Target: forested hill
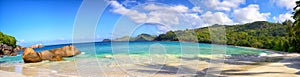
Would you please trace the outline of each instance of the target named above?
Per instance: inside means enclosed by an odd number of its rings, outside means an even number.
[[[286,51],[292,51],[294,50],[289,50],[288,39],[288,34],[287,30],[289,26],[286,24],[291,24],[292,22],[291,21],[287,21],[283,23],[272,23],[264,21],[258,21],[256,22],[238,25],[224,25],[222,30],[227,30],[226,31],[226,38],[224,39],[220,38],[220,40],[216,40],[213,42],[223,42],[229,45],[244,46],[259,48],[271,49],[275,50]],[[213,26],[195,29],[190,30],[186,30],[170,31],[164,34],[160,34],[159,36],[154,39],[157,41],[178,41],[178,38],[180,38],[180,41],[192,41],[196,40],[201,43],[210,43],[212,42],[210,34],[212,30],[217,31],[222,31],[217,27],[221,27],[221,25],[213,25]]]

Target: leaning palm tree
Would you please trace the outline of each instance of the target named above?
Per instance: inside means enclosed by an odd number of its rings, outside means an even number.
[[[300,5],[300,1],[296,1],[296,7],[292,8],[294,9],[294,14],[293,19],[295,19],[295,20],[294,24],[293,24],[295,28],[299,27],[300,17],[300,13],[299,9]]]
[[[288,28],[289,32],[290,40],[290,46],[289,50],[292,51],[300,52],[300,24],[299,26],[300,20],[300,1],[296,1],[296,6],[293,8],[294,12],[293,11],[294,15],[293,18],[295,21],[292,26]]]

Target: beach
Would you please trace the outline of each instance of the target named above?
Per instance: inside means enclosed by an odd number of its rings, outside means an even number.
[[[45,61],[38,63],[21,63],[9,64],[3,63],[0,67],[0,72],[1,76],[19,76],[17,77],[26,76],[64,76],[68,77],[70,76],[74,77],[81,76],[140,76],[152,76],[159,77],[163,76],[167,77],[188,76],[196,76],[203,77],[206,75],[216,76],[237,77],[270,77],[268,76],[277,77],[299,77],[300,65],[299,61],[300,59],[300,55],[295,53],[286,53],[284,54],[275,54],[268,55],[264,57],[259,57],[259,60],[257,60],[252,57],[253,59],[249,59],[249,57],[226,57],[226,59],[224,59],[224,63],[218,63],[222,65],[218,69],[214,68],[210,69],[209,66],[213,64],[208,63],[210,62],[209,55],[194,57],[181,57],[169,55],[153,55],[149,56],[129,55],[110,55],[109,57],[101,58],[90,58],[92,57],[81,59],[83,58],[70,58],[66,61],[59,61],[55,62]],[[210,73],[207,72],[209,69]],[[220,72],[220,74],[217,73]]]

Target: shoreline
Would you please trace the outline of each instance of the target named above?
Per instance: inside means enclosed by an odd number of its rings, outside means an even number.
[[[112,54],[90,55],[86,54],[83,52],[77,56],[68,58],[64,61],[44,61],[36,63],[0,63],[0,74],[10,74],[7,76],[14,76],[14,74],[18,74],[22,76],[78,76],[80,75],[101,73],[110,76],[136,76],[134,75],[143,76],[192,76],[200,76],[205,75],[209,65],[211,61],[223,61],[219,58],[213,58],[217,56],[210,54],[156,54],[152,55],[128,54]],[[261,50],[271,52],[270,54],[262,56],[260,55],[243,55],[229,56],[223,55],[224,59],[223,58],[224,63],[219,63],[223,65],[222,70],[222,75],[230,77],[239,76],[247,76],[245,75],[239,75],[245,73],[250,73],[254,75],[262,76],[266,75],[271,76],[273,75],[263,72],[268,72],[272,71],[275,73],[281,70],[281,72],[289,73],[282,76],[300,76],[294,73],[300,70],[294,67],[300,67],[298,64],[289,58],[296,59],[300,58],[300,53],[291,53],[279,51],[275,51],[264,49],[255,48],[249,47],[235,46],[231,46],[233,47],[246,49],[257,50]],[[179,67],[189,68],[187,69],[193,73],[187,74],[183,73],[179,73],[173,70],[181,69]],[[290,63],[294,64],[293,68],[285,64]],[[262,74],[257,74],[252,72],[262,72]],[[228,70],[239,70],[235,71],[228,72]],[[259,68],[266,68],[263,70],[259,70]],[[90,71],[92,72],[85,72],[82,70]],[[266,70],[271,68],[275,70]],[[279,67],[271,67],[275,65]],[[214,76],[220,76],[219,74]],[[100,68],[102,71],[99,72]]]
[[[153,67],[151,66],[159,67],[163,65],[164,66],[169,66],[165,68],[168,69],[172,69],[179,66],[183,66],[191,68],[191,69],[195,67],[195,66],[188,65],[192,63],[200,63],[201,67],[197,64],[198,68],[193,70],[201,71],[205,71],[205,69],[209,64],[210,59],[207,59],[211,56],[201,56],[195,57],[191,56],[181,57],[162,55],[157,55],[155,56],[161,57],[165,57],[165,63],[151,63],[151,61],[146,57],[148,56],[137,56],[133,55],[129,57],[138,64],[126,64],[127,63],[129,59],[126,58],[126,55],[113,55],[114,59],[116,59],[119,61],[125,61],[125,65],[124,63],[119,64],[112,61],[111,57],[103,58],[99,59],[96,61],[92,58],[80,60],[78,59],[75,61],[72,59],[68,61],[61,61],[55,62],[45,61],[37,63],[33,63],[25,64],[19,63],[20,65],[10,67],[11,65],[7,67],[8,69],[8,70],[3,69],[3,64],[0,65],[1,71],[0,69],[0,73],[1,75],[4,70],[5,74],[8,74],[14,76],[14,74],[17,74],[27,76],[39,76],[37,75],[45,76],[49,75],[54,76],[75,76],[79,75],[78,72],[76,74],[75,70],[79,70],[75,63],[81,62],[85,63],[94,62],[100,63],[101,67],[101,68],[97,67],[95,67],[99,69],[105,70],[108,72],[103,72],[106,74],[110,76],[132,76],[129,74],[123,72],[125,71],[119,70],[113,70],[111,69],[116,69],[120,67],[127,67],[131,69],[124,68],[128,71],[126,72],[134,73],[138,73],[135,75],[143,75],[141,74],[149,75],[149,74],[142,72],[136,71],[139,70],[153,70],[147,67],[149,66]],[[257,72],[280,71],[285,71],[290,73],[293,72],[300,71],[299,69],[291,68],[287,66],[285,66],[287,62],[286,61],[286,60],[290,60],[290,58],[299,58],[300,60],[300,54],[282,54],[282,59],[276,59],[277,56],[267,56],[265,60],[263,61],[252,61],[251,58],[254,58],[252,57],[244,57],[226,58],[224,61],[223,67],[223,71],[222,75],[231,77],[232,76],[245,76],[243,75],[239,75],[239,73],[243,73],[248,72],[252,73],[256,71]],[[169,73],[157,73],[152,76],[186,76],[186,74],[171,74],[173,73],[177,73],[173,71]],[[272,73],[268,73],[264,74],[258,74],[257,77],[264,76],[272,76]],[[240,70],[238,71],[226,72],[226,70]],[[292,74],[285,74],[282,76],[287,76],[291,77]],[[65,67],[66,66],[71,66],[71,68],[63,68],[63,71],[61,67]],[[20,69],[21,69],[20,73],[15,71],[19,71],[15,69]],[[138,68],[140,69],[131,70],[129,70],[134,68]],[[13,68],[14,72],[9,72],[9,69],[12,71]],[[260,68],[265,68],[264,70],[260,70]],[[269,68],[273,68],[274,70],[269,70]],[[262,57],[258,57],[259,59],[263,59]],[[245,58],[249,59],[251,60],[244,60]],[[33,71],[25,71],[27,70],[35,70]],[[275,62],[270,60],[275,59]],[[95,68],[93,65],[89,66]],[[274,69],[278,67],[278,68],[282,68],[280,69]],[[202,74],[196,74],[197,75],[195,76],[200,75]],[[149,65],[149,60],[150,62],[151,65]],[[158,71],[163,71],[161,70],[155,70]],[[271,67],[275,65],[276,67]],[[239,59],[239,58],[243,58],[244,59]],[[149,73],[153,73],[154,72],[149,72]],[[159,59],[161,58],[157,58],[155,59]],[[184,62],[183,64],[180,62]],[[294,76],[298,76],[300,75],[296,75]],[[300,68],[300,65],[296,65],[299,66]],[[106,63],[101,63],[104,62]]]

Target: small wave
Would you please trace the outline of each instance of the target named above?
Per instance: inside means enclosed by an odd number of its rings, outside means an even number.
[[[82,55],[87,54],[85,52],[81,52],[80,55]]]

